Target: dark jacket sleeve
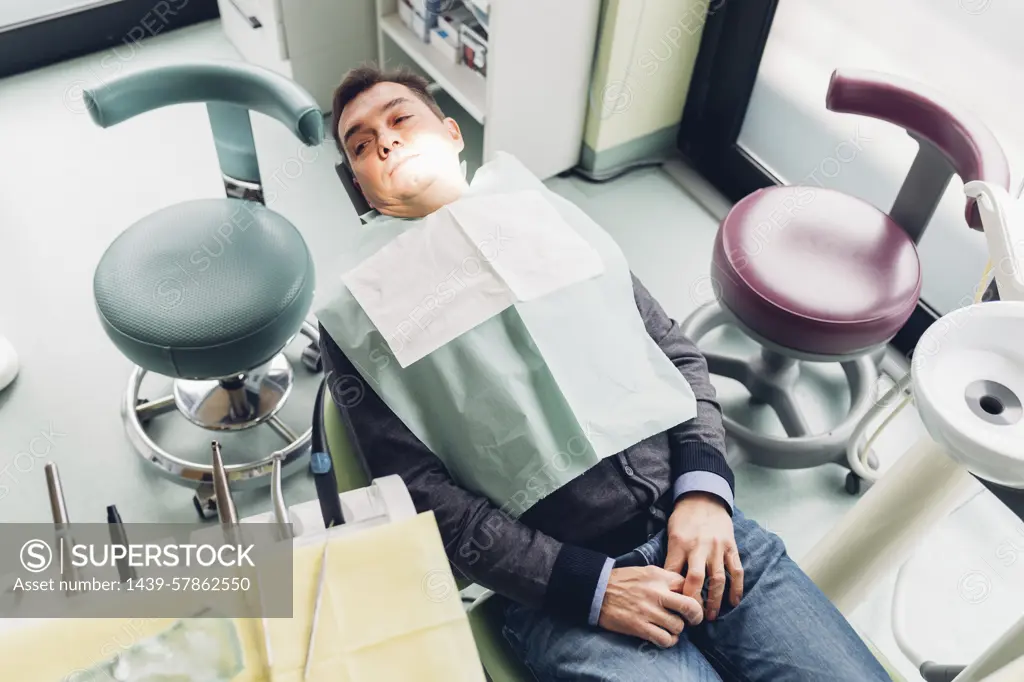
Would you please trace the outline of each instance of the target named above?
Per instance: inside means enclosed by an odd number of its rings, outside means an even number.
[[[635,300],[648,333],[665,353],[688,382],[698,402],[696,417],[669,430],[671,468],[673,482],[692,472],[707,472],[722,477],[728,485],[729,499],[725,501],[731,510],[735,487],[734,476],[725,456],[726,447],[721,408],[717,401],[716,392],[711,383],[706,359],[693,342],[684,335],[679,325],[669,317],[635,275],[633,281]]]
[[[419,512],[432,511],[457,578],[466,578],[513,600],[530,606],[547,608],[571,622],[588,623],[595,593],[608,557],[594,551],[560,542],[519,522],[485,498],[457,485],[443,464],[406,426],[364,381],[325,330],[320,327],[321,344],[325,373],[331,373],[331,395],[341,409],[364,457],[364,463],[373,478],[396,474],[403,479]]]

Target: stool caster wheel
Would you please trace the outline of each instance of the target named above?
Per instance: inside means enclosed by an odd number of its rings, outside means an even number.
[[[207,482],[199,485],[193,497],[193,503],[197,513],[201,520],[205,521],[217,518],[217,504],[213,486]]]
[[[323,371],[323,362],[319,345],[311,342],[302,352],[302,362],[309,371],[313,373],[319,373]]]
[[[859,494],[861,490],[861,478],[855,473],[851,471],[847,474],[845,482],[845,491],[852,496],[855,496]]]

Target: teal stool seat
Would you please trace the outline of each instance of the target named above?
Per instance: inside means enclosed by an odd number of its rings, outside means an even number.
[[[298,230],[279,214],[255,202],[226,198],[187,201],[158,211],[134,223],[111,244],[96,268],[94,280],[95,301],[103,328],[125,356],[146,370],[177,378],[209,378],[236,375],[268,362],[300,330],[313,298],[315,276],[312,258]]]

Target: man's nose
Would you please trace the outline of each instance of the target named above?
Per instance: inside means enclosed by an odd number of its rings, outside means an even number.
[[[402,146],[402,141],[397,137],[389,139],[385,138],[382,139],[381,151],[382,155],[386,157],[388,155],[396,149]]]

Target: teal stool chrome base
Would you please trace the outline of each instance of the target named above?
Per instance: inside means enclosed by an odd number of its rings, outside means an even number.
[[[293,373],[291,365],[282,353],[247,374],[220,380],[193,380],[179,379],[174,382],[173,394],[178,411],[188,420],[200,427],[213,430],[232,431],[247,429],[265,422],[279,425],[275,430],[282,434],[284,429],[276,415],[290,393],[293,385]]]
[[[275,458],[281,458],[284,477],[296,472],[309,451],[312,429],[299,433],[293,430],[276,415],[290,393],[294,371],[288,359],[282,354],[277,354],[267,363],[255,370],[220,380],[175,380],[172,395],[144,402],[138,394],[147,370],[137,365],[131,376],[122,407],[122,415],[128,437],[136,452],[162,476],[180,485],[196,488],[198,504],[210,508],[212,496],[212,464],[203,464],[172,454],[155,443],[146,432],[145,425],[154,418],[170,412],[178,412],[196,425],[215,431],[239,431],[265,424],[283,439],[285,446],[256,461],[225,466],[232,489],[241,490],[269,486]],[[301,332],[315,349],[320,341],[316,326],[304,321]],[[319,362],[310,353],[303,353],[303,363],[308,371],[319,371]]]

